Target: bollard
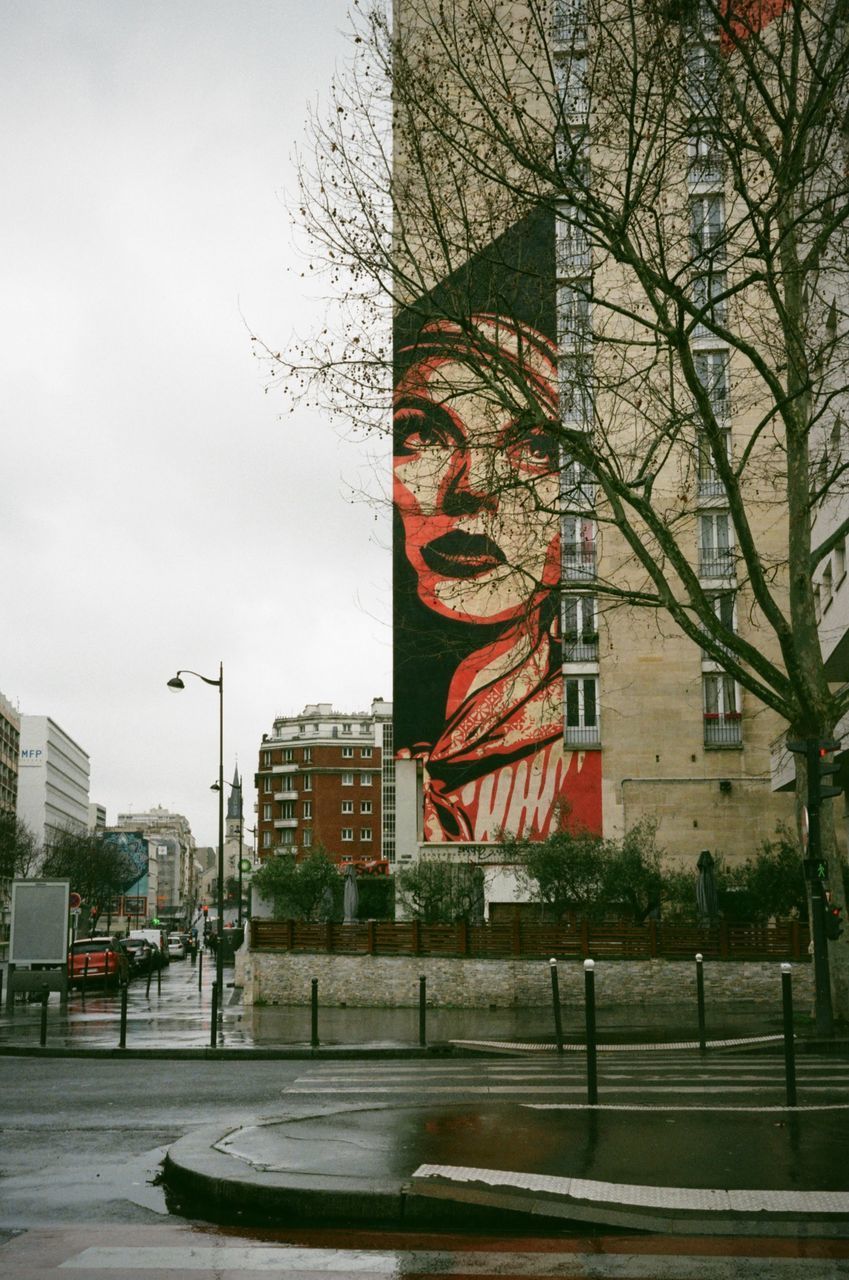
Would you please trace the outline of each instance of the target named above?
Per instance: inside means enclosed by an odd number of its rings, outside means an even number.
[[[4,975],[2,969],[0,969],[0,1010],[2,1010],[3,1002],[3,979]]]
[[[149,962],[146,981],[146,997],[149,998],[153,970],[152,966],[152,962]]]
[[[703,956],[700,952],[695,955],[696,967],[697,1001],[699,1047],[700,1051],[706,1051],[705,1007],[704,990]]]
[[[202,990],[203,961],[204,953],[202,949],[199,953],[198,962],[198,990]]]
[[[120,1021],[119,1048],[123,1049],[126,1048],[127,1020],[128,982],[123,982],[121,988]]]
[[[162,969],[161,963],[157,969],[157,994],[161,996]]]
[[[210,1033],[210,1047],[216,1047],[217,1043],[217,1035],[218,987],[217,981],[213,981],[212,986],[212,999],[211,1010]]]
[[[426,975],[420,975],[419,980],[419,1045],[426,1048],[426,986],[427,982]]]
[[[192,967],[195,967],[197,962],[197,945],[193,942],[190,948],[190,962]]]
[[[42,989],[41,998],[40,1040],[40,1046],[45,1048],[47,1037],[47,1018],[49,990],[46,986]]]
[[[785,962],[781,964],[782,986],[783,1021],[786,1089],[786,1102],[788,1107],[796,1107],[795,1053],[794,1042],[792,988],[792,976],[791,965]]]
[[[561,1009],[559,991],[559,984],[557,962],[556,958],[551,958],[549,962],[550,966],[551,980],[557,1051],[561,1054],[564,1050]]]
[[[598,1096],[597,1084],[596,1037],[594,979],[594,960],[588,959],[584,961],[585,983],[586,1050],[587,1054],[587,1098],[589,1106],[597,1105]]]
[[[314,1048],[319,1046],[318,1029],[318,979],[314,978],[311,981],[311,1046]]]

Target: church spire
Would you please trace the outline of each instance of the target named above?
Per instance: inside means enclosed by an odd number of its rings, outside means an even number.
[[[238,770],[238,764],[235,765],[233,780],[227,805],[227,818],[239,821],[242,815],[242,801],[241,782]]]

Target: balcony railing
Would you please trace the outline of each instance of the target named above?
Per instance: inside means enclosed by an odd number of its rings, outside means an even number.
[[[600,726],[566,726],[564,730],[564,739],[567,746],[580,747],[600,746],[601,742],[600,735]]]
[[[277,829],[295,829],[298,825],[298,819],[294,817],[288,818],[278,818],[274,820],[274,827]]]
[[[739,712],[709,713],[705,712],[704,717],[704,746],[709,747],[735,747],[742,744],[742,728],[741,715]]]
[[[596,634],[589,634],[581,636],[572,636],[564,635],[562,647],[562,661],[567,662],[596,662],[598,658],[598,638]]]
[[[582,544],[578,547],[572,546],[566,546],[563,551],[563,576],[567,579],[581,579],[594,578],[596,574],[596,553],[594,544]]]
[[[699,575],[704,578],[727,578],[734,575],[734,554],[732,548],[708,547],[702,546],[699,553]]]
[[[298,793],[296,789],[291,787],[274,792],[274,797],[275,801],[288,801],[297,799]]]

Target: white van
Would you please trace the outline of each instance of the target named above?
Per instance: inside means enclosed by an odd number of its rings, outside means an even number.
[[[165,932],[158,928],[153,927],[147,928],[130,930],[127,936],[131,938],[141,938],[158,948],[161,958],[158,964],[167,964],[170,960]]]

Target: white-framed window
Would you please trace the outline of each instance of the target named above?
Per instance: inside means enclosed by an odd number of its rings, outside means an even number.
[[[263,819],[267,821],[272,819],[272,804],[263,804]]]
[[[263,789],[265,795],[273,792],[273,779],[271,775],[265,775],[263,783]]]
[[[695,43],[689,47],[686,55],[687,73],[687,93],[690,110],[698,115],[714,116],[719,108],[719,53],[718,46]]]
[[[263,768],[270,768],[272,764],[272,754],[270,750],[263,751]]]
[[[568,46],[580,45],[586,42],[587,26],[587,17],[586,0],[554,0],[553,13],[553,37],[556,42]]]
[[[290,763],[294,761],[294,750],[289,747],[283,749],[282,758],[283,763]]]
[[[361,815],[370,815],[373,810],[372,800],[363,800],[360,804],[360,811]]]
[[[353,841],[354,835],[353,828],[349,827],[343,827],[341,830],[341,840],[344,842],[349,842]]]
[[[308,848],[312,846],[313,838],[313,833],[311,828],[305,828],[302,832],[302,843],[305,848]]]
[[[293,829],[289,828],[285,828],[280,833],[280,843],[285,846],[292,846],[295,842],[295,833]]]
[[[352,734],[352,729],[353,727],[351,723],[343,723],[342,728],[342,733],[348,735]]]
[[[704,720],[704,740],[706,746],[733,746],[742,742],[741,719],[737,686],[732,676],[725,673],[704,673],[703,678]]]
[[[592,361],[588,356],[577,354],[561,356],[559,363],[559,389],[561,413],[566,423],[585,426],[592,421],[593,414]]]
[[[717,419],[724,420],[729,416],[729,357],[727,351],[721,350],[709,351],[694,351],[693,359],[695,372],[706,392],[714,415]]]
[[[303,801],[303,807],[302,811],[304,819],[311,819],[313,809],[311,800]]]
[[[559,275],[564,276],[587,272],[591,265],[591,246],[582,212],[574,205],[565,205],[560,208],[556,226],[556,268]]]
[[[727,273],[723,270],[699,274],[692,280],[691,293],[693,304],[701,314],[692,333],[696,337],[711,337],[711,325],[725,325],[727,312],[724,295],[727,289]]]
[[[731,522],[729,512],[704,512],[699,517],[699,575],[706,578],[728,577],[734,574],[734,557]]]
[[[371,758],[373,755],[373,749],[370,747],[362,747],[361,750],[361,758]]]
[[[839,586],[845,575],[846,571],[846,545],[845,538],[841,538],[834,548],[834,576],[835,586]]]
[[[360,841],[372,841],[372,827],[362,827],[360,830]]]
[[[568,348],[583,347],[589,342],[591,334],[591,278],[581,278],[557,286],[557,311],[558,329],[561,345]]]
[[[583,661],[595,661],[598,657],[598,639],[597,604],[595,596],[574,594],[566,594],[562,601],[562,626],[563,660],[572,662]]]
[[[596,560],[595,553],[595,523],[591,518],[571,515],[564,517],[562,524],[562,552],[564,577],[571,580],[594,577]]]
[[[342,747],[342,758],[353,758],[354,752],[354,747],[346,745]]]
[[[565,709],[565,740],[568,745],[576,745],[596,743],[600,740],[599,709],[598,704],[598,678],[594,676],[578,676],[564,679]]]
[[[563,119],[573,125],[586,123],[589,112],[590,103],[587,56],[582,53],[571,51],[557,58],[555,66],[555,76],[560,106],[563,114]]]
[[[304,746],[302,754],[302,759],[304,763],[312,763],[312,748],[309,746]]]
[[[353,772],[346,772],[341,773],[341,785],[346,786],[350,786],[354,785],[354,776]]]
[[[691,183],[717,183],[722,180],[723,168],[723,157],[712,130],[698,126],[688,138],[688,175]]]
[[[306,725],[302,722],[299,726],[299,734],[302,735],[306,733]]]
[[[280,816],[283,819],[295,820],[295,801],[290,800],[282,802]]]
[[[373,781],[373,775],[369,772],[363,772],[360,776],[360,784],[363,786],[371,786]]]
[[[264,831],[262,834],[262,848],[270,848],[272,841],[272,833],[269,831]]]
[[[343,800],[341,803],[341,812],[344,814],[353,814],[354,808],[353,800]]]
[[[301,775],[301,784],[302,790],[307,791],[312,790],[312,777],[311,773],[307,772]]]
[[[831,563],[829,560],[824,567],[822,579],[822,607],[824,612],[828,608],[831,602],[833,594],[833,572]]]
[[[697,436],[698,468],[698,492],[700,497],[721,496],[725,491],[719,472],[713,447],[706,433],[700,431]],[[721,434],[721,445],[727,458],[730,454],[730,431],[724,430]]]

